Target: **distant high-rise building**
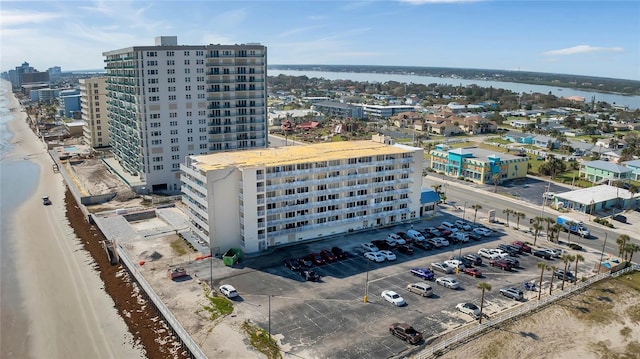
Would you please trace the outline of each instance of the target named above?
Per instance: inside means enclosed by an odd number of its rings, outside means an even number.
[[[109,136],[109,120],[107,114],[106,77],[102,76],[83,79],[79,80],[80,87],[82,119],[84,123],[83,134],[85,144],[95,148],[105,147],[110,145]]]
[[[267,147],[266,73],[267,63],[267,48],[259,44],[225,45],[178,45],[176,36],[156,37],[155,46],[137,46],[104,52],[106,66],[107,106],[112,150],[122,167],[131,174],[140,175],[149,191],[178,191],[180,187],[180,165],[188,155],[197,155],[215,152]]]

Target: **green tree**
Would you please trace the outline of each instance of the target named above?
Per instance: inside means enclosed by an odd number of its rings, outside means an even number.
[[[486,282],[481,282],[477,284],[477,288],[481,290],[482,291],[481,298],[481,302],[479,319],[479,323],[481,323],[482,322],[483,312],[484,301],[485,291],[491,291],[492,288],[490,284]]]
[[[555,223],[551,228],[552,234],[551,239],[552,243],[555,239],[556,243],[559,239],[560,232],[562,231],[563,227],[562,225]]]
[[[473,223],[475,224],[476,223],[477,213],[478,210],[482,209],[482,206],[479,204],[475,204],[470,207],[473,209],[474,209],[474,219]]]
[[[499,174],[495,174],[492,176],[492,180],[494,184],[494,193],[497,193],[497,189],[498,185],[501,181],[501,175]]]
[[[551,282],[549,285],[549,295],[551,295],[551,291],[553,290],[553,280],[555,277],[556,273],[556,269],[558,269],[558,267],[552,265],[551,267],[547,266],[551,271]]]
[[[575,257],[575,261],[574,276],[576,280],[575,283],[577,286],[578,272],[578,263],[580,262],[584,262],[585,260],[585,259],[581,254],[577,253],[574,257]]]
[[[623,235],[620,235],[616,240],[616,244],[617,244],[619,248],[619,252],[618,256],[621,257],[623,256],[625,248],[625,246],[630,239],[629,235],[625,235],[627,234]]]
[[[635,194],[637,194],[639,190],[638,186],[631,184],[628,190],[630,193],[629,203],[628,208],[630,210],[632,206],[633,199]]]
[[[539,301],[541,297],[542,285],[543,277],[545,269],[549,268],[545,262],[538,262],[537,265],[538,268],[541,269],[541,273],[539,283],[539,290],[538,299]]]
[[[509,227],[509,219],[510,215],[515,213],[515,211],[511,209],[504,209],[503,212],[506,216],[507,223],[507,227]]]
[[[568,244],[571,244],[570,238],[572,233],[571,228],[572,228],[577,225],[577,223],[573,221],[568,221],[567,224],[568,228],[567,231],[568,235],[567,236],[567,240]]]
[[[526,217],[525,213],[521,212],[515,212],[514,215],[516,217],[517,221],[516,229],[519,229],[519,223],[520,219],[524,219]]]
[[[564,285],[566,280],[567,274],[566,276],[568,264],[575,260],[575,257],[573,255],[567,254],[563,254],[560,258],[564,263],[564,273],[561,288],[561,290],[564,290]]]
[[[550,229],[551,225],[555,224],[556,221],[552,218],[550,217],[546,217],[545,216],[544,221],[546,224],[546,232],[548,239],[550,236]]]
[[[537,222],[534,222],[532,226],[532,227],[534,231],[534,241],[533,246],[536,246],[537,239],[540,232],[542,228],[543,228],[541,224]]]
[[[636,244],[632,243],[626,243],[624,249],[624,256],[625,260],[627,263],[631,263],[632,259],[634,253],[640,251],[640,246]]]

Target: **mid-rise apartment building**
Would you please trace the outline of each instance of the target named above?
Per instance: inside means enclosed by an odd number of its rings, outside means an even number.
[[[259,44],[225,45],[178,45],[176,36],[156,37],[155,46],[137,46],[104,52],[106,66],[109,126],[112,151],[124,170],[134,175],[139,175],[149,191],[178,191],[180,187],[180,166],[186,156],[267,147],[267,95],[266,86],[267,48]]]
[[[222,253],[230,248],[240,248],[247,253],[261,252],[271,247],[416,219],[421,215],[421,191],[423,160],[423,149],[386,142],[383,136],[374,136],[374,140],[338,142],[222,153],[213,155],[189,156],[182,166],[182,193],[193,232],[200,238],[209,242],[215,253]]]
[[[88,78],[79,80],[80,87],[81,105],[82,121],[84,122],[83,131],[83,138],[85,144],[94,148],[106,147],[110,145],[109,136],[109,122],[107,112],[106,76]]]

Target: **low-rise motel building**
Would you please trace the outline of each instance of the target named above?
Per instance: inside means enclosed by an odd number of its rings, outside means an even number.
[[[528,166],[528,157],[523,157],[501,153],[496,153],[488,150],[474,147],[458,148],[452,149],[445,145],[437,145],[435,150],[430,151],[430,167],[437,172],[441,172],[449,176],[456,177],[462,177],[473,182],[483,184],[494,184],[494,175],[500,174],[500,182],[513,179],[526,177]]]
[[[200,238],[210,243],[213,253],[219,254],[231,248],[240,248],[246,253],[257,253],[273,247],[381,226],[387,226],[419,218],[428,207],[421,207],[421,191],[424,149],[394,143],[389,137],[375,135],[372,140],[335,142],[219,153],[206,155],[188,156],[182,166],[182,195],[192,231]]]

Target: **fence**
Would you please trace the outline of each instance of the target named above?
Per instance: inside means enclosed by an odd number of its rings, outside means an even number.
[[[592,284],[609,277],[616,277],[635,270],[640,270],[640,265],[637,264],[612,273],[608,272],[599,274],[575,285],[566,290],[541,298],[541,300],[528,302],[527,304],[517,307],[513,310],[497,316],[481,324],[477,324],[461,332],[451,337],[430,346],[415,357],[421,359],[434,358],[438,356],[460,344],[470,340],[477,336],[482,335],[482,331],[490,331],[496,326],[516,317],[532,312],[561,299]]]
[[[174,316],[144,277],[137,269],[136,264],[128,258],[124,250],[117,248],[118,255],[119,255],[122,262],[143,290],[149,299],[154,305],[181,341],[184,347],[188,349],[192,357],[198,359],[206,359],[207,357],[204,353]]]

